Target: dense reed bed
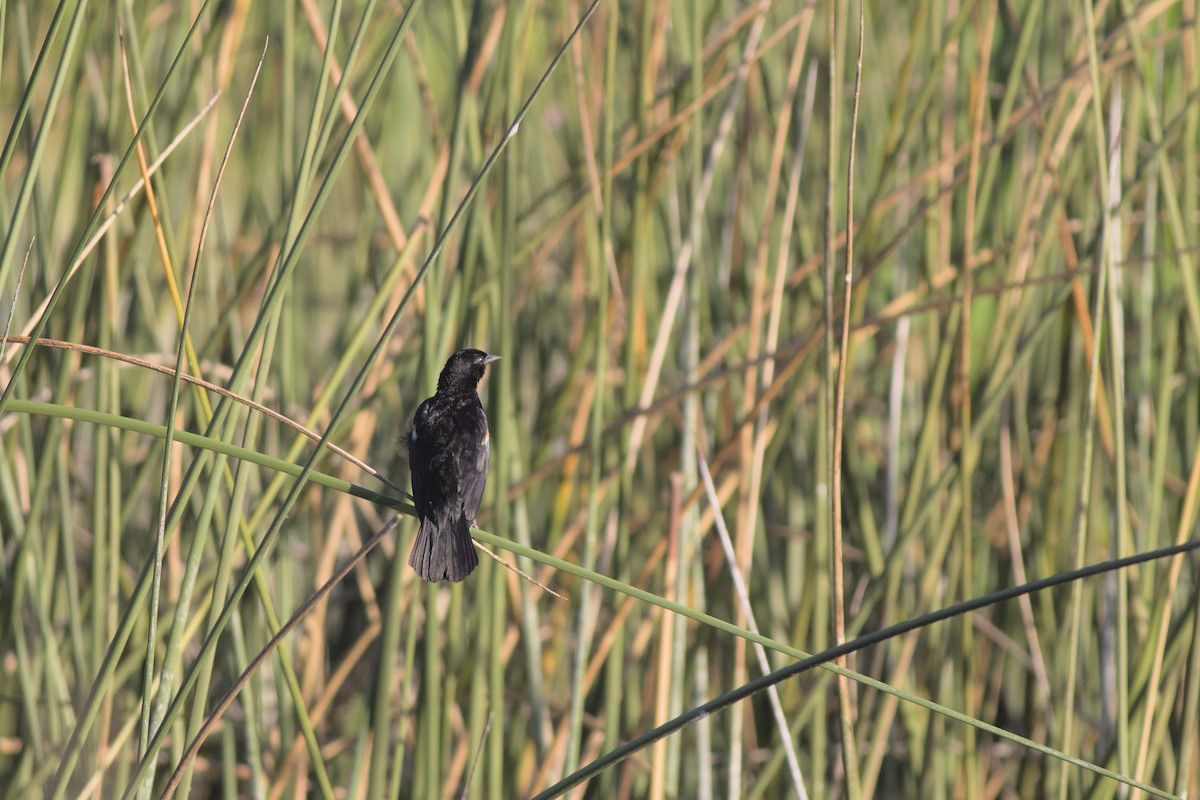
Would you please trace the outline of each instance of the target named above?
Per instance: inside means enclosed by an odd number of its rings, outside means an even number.
[[[7,335],[0,360],[0,797],[507,798],[564,792],[600,798],[1092,798],[1200,795],[1200,557],[1185,552],[1083,577],[1072,570],[1195,541],[1200,444],[1200,46],[1196,2],[870,3],[838,3],[329,1],[0,2],[0,307]],[[453,588],[420,582],[405,563],[415,528],[400,434],[448,355],[464,345],[502,354],[483,385],[493,458],[476,540],[537,583],[489,559]],[[899,634],[832,657],[826,648],[896,626]],[[1060,585],[991,600],[988,595],[1058,575]],[[816,652],[824,664],[751,684]]]

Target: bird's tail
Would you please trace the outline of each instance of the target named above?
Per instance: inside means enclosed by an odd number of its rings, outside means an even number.
[[[458,582],[466,578],[478,565],[478,558],[469,531],[470,525],[464,517],[438,525],[433,518],[425,518],[421,523],[409,557],[409,564],[419,576],[431,582],[447,581]]]

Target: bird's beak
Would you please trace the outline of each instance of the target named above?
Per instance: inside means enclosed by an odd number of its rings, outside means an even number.
[[[501,359],[501,356],[493,354],[488,354],[484,358],[482,363],[485,365]]]

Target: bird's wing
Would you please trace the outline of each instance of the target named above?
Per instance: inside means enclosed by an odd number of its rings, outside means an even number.
[[[459,485],[463,514],[469,520],[473,521],[482,499],[490,460],[490,437],[486,421],[481,408],[479,418],[482,423],[482,433],[475,432],[476,439],[473,447],[465,448],[464,457],[460,466]]]
[[[434,453],[429,440],[429,433],[425,428],[428,399],[418,408],[408,432],[407,439],[413,498],[420,518],[424,519],[430,515],[430,493],[432,486],[430,471],[433,465]]]

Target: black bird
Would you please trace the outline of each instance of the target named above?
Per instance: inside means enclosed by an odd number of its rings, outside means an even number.
[[[408,438],[408,445],[413,498],[421,522],[408,562],[420,576],[430,581],[462,581],[477,567],[478,559],[469,531],[474,522],[484,489],[490,456],[488,420],[476,392],[487,365],[501,357],[475,349],[463,349],[452,355],[441,372],[435,394],[423,402],[416,411]]]

